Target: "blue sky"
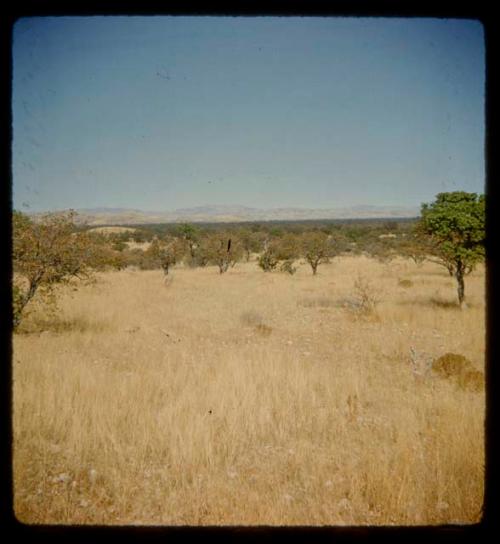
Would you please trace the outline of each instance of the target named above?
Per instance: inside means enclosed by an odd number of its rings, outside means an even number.
[[[300,17],[39,17],[18,20],[13,33],[13,203],[15,208],[30,211],[107,206],[159,211],[210,204],[236,204],[259,207],[297,206],[319,208],[359,205],[417,206],[445,190],[484,191],[484,57],[483,28],[479,22],[470,20]]]

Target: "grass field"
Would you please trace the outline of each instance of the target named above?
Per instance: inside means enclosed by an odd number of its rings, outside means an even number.
[[[60,294],[60,312],[51,320],[34,313],[13,340],[15,514],[24,523],[75,524],[258,525],[360,525],[474,523],[480,520],[483,494],[485,392],[460,389],[453,382],[424,371],[427,363],[449,351],[466,356],[478,371],[484,366],[485,330],[484,268],[466,277],[467,310],[455,306],[456,286],[445,269],[428,262],[421,267],[400,259],[385,265],[364,257],[342,257],[320,267],[315,278],[306,264],[294,275],[262,272],[254,262],[240,264],[221,276],[216,268],[175,269],[167,285],[160,271],[126,271],[102,273],[95,284]],[[368,282],[365,292],[379,301],[372,313],[360,313],[355,284],[359,274]]]

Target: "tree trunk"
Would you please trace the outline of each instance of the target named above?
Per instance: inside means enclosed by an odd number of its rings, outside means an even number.
[[[22,320],[24,310],[27,305],[34,296],[38,288],[39,282],[38,280],[31,280],[29,284],[29,288],[27,292],[22,296],[18,300],[17,304],[17,308],[14,308],[13,315],[13,325],[14,331],[18,327]]]
[[[457,282],[457,290],[459,303],[461,308],[465,308],[465,296],[464,273],[464,265],[460,262],[458,262],[455,271],[455,275]]]
[[[191,258],[194,259],[195,255],[195,246],[194,242],[190,242],[189,245],[189,249]]]

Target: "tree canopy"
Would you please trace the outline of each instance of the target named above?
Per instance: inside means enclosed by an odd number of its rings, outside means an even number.
[[[463,276],[485,257],[485,196],[474,193],[458,191],[457,192],[439,193],[433,203],[422,203],[421,216],[418,229],[421,233],[428,237],[436,252],[451,265],[451,269],[458,282],[458,293],[459,303],[463,304],[465,297]]]
[[[14,279],[13,283],[14,305],[13,327],[19,326],[25,308],[37,293],[49,294],[57,284],[66,283],[73,278],[85,279],[89,277],[92,269],[103,267],[107,262],[109,256],[102,244],[99,243],[99,238],[85,232],[76,232],[73,220],[75,215],[73,211],[62,213],[48,214],[35,222],[22,212],[14,211],[13,216],[13,261]]]

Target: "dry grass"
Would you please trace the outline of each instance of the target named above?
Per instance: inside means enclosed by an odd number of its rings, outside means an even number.
[[[125,271],[103,274],[98,283],[62,299],[60,321],[79,326],[49,327],[45,333],[18,334],[14,339],[14,449],[15,513],[26,523],[264,525],[367,525],[469,523],[479,521],[483,497],[483,443],[484,391],[462,390],[436,376],[415,374],[409,355],[434,359],[448,352],[464,355],[478,372],[484,364],[484,271],[476,271],[465,280],[469,308],[463,311],[454,306],[455,286],[442,268],[428,263],[420,268],[402,260],[383,265],[362,257],[344,257],[320,267],[316,278],[304,264],[294,276],[262,272],[255,263],[240,264],[222,276],[215,268],[175,270],[175,281],[165,287],[161,271]],[[360,273],[378,287],[377,320],[357,319],[339,302],[353,295],[354,280]],[[397,285],[400,277],[412,280],[411,290]]]

